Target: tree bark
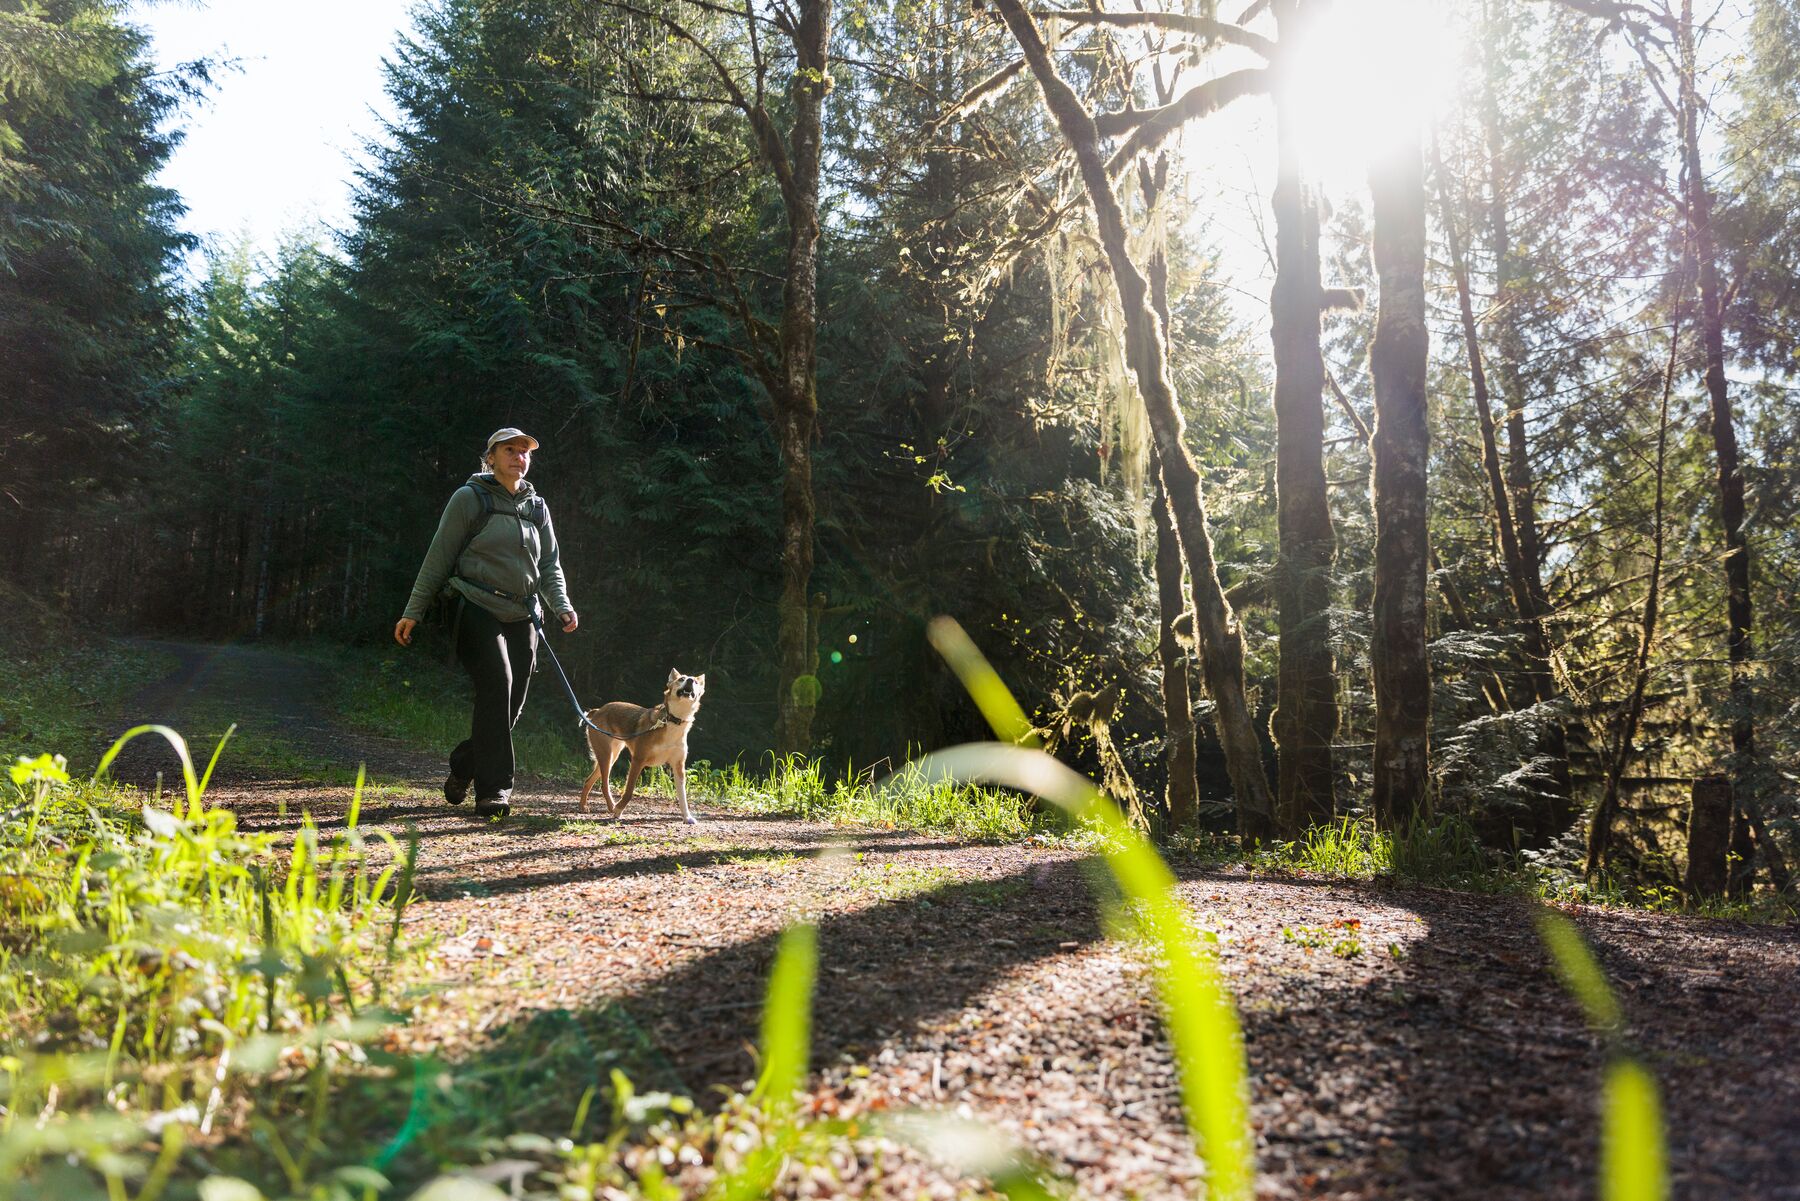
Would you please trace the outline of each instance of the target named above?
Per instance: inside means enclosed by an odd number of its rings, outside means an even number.
[[[1273,800],[1262,765],[1261,749],[1245,693],[1241,631],[1218,579],[1198,473],[1183,441],[1184,425],[1169,372],[1163,330],[1149,301],[1147,281],[1130,257],[1123,214],[1111,186],[1092,115],[1056,71],[1035,23],[1018,0],[996,0],[996,6],[1011,30],[1043,92],[1049,110],[1075,155],[1119,296],[1125,331],[1125,355],[1146,405],[1162,477],[1183,555],[1188,564],[1203,670],[1236,799],[1240,834],[1248,840],[1268,839],[1273,833]]]
[[[1697,778],[1691,786],[1688,832],[1688,863],[1683,887],[1689,901],[1724,895],[1727,887],[1727,851],[1731,836],[1734,809],[1732,784],[1729,777],[1720,775]]]
[[[1428,342],[1425,295],[1425,204],[1420,144],[1415,137],[1371,169],[1374,257],[1380,290],[1376,332],[1370,353],[1377,419],[1371,448],[1376,536],[1374,576],[1372,658],[1376,709],[1373,766],[1373,806],[1378,822],[1395,831],[1428,814],[1430,682],[1427,652],[1426,591],[1429,568],[1427,485],[1429,438],[1426,405]]]
[[[1319,341],[1323,296],[1319,259],[1319,214],[1316,198],[1303,179],[1299,158],[1294,53],[1306,14],[1302,0],[1277,0],[1273,8],[1281,35],[1275,58],[1278,168],[1273,203],[1276,232],[1276,277],[1271,298],[1275,414],[1277,425],[1276,478],[1279,550],[1275,581],[1279,633],[1277,707],[1271,722],[1279,753],[1278,822],[1284,837],[1297,837],[1311,826],[1330,821],[1335,812],[1333,746],[1339,720],[1329,620],[1330,570],[1336,542],[1329,512],[1323,457],[1324,365]]]
[[[791,38],[797,56],[789,93],[793,115],[785,173],[778,166],[788,227],[780,338],[779,377],[772,391],[783,470],[780,558],[782,587],[777,610],[779,675],[777,701],[776,754],[808,754],[812,744],[812,725],[819,696],[816,624],[810,620],[815,521],[811,455],[817,420],[816,366],[819,199],[823,104],[827,89],[832,12],[831,0],[801,0]]]
[[[1699,294],[1699,321],[1705,361],[1704,380],[1709,402],[1710,432],[1715,453],[1717,485],[1726,552],[1724,566],[1727,589],[1727,636],[1730,671],[1732,774],[1740,804],[1752,796],[1751,775],[1755,751],[1753,709],[1749,670],[1753,655],[1749,551],[1742,529],[1745,513],[1745,487],[1725,371],[1720,291],[1710,217],[1712,204],[1699,147],[1695,48],[1691,0],[1682,0],[1679,30],[1679,105],[1687,220]]]
[[[1175,624],[1185,610],[1183,594],[1183,563],[1179,541],[1170,514],[1158,459],[1152,455],[1155,492],[1152,508],[1156,537],[1154,569],[1159,608],[1158,652],[1162,668],[1162,694],[1166,735],[1164,755],[1167,775],[1166,800],[1170,830],[1182,831],[1194,829],[1198,815],[1197,732],[1189,683],[1187,657],[1175,632]]]
[[[1186,656],[1174,629],[1184,610],[1182,552],[1169,509],[1158,456],[1152,448],[1151,470],[1154,492],[1151,512],[1156,536],[1154,565],[1159,611],[1158,652],[1162,670],[1162,692],[1165,732],[1166,805],[1170,830],[1192,830],[1198,819],[1197,733]],[[1170,328],[1167,257],[1164,246],[1156,246],[1146,264],[1151,303],[1165,331]],[[1154,165],[1139,161],[1139,182],[1147,211],[1154,212],[1166,188],[1170,160],[1166,151],[1158,154]],[[1163,104],[1169,103],[1168,95],[1158,95]]]

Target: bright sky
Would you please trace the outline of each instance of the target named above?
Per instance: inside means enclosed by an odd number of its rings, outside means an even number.
[[[382,89],[381,63],[409,23],[410,0],[137,0],[129,18],[153,35],[152,53],[161,68],[204,57],[238,59],[238,68],[220,74],[210,100],[179,119],[187,135],[159,180],[180,192],[189,209],[184,228],[202,237],[229,241],[245,235],[257,249],[272,250],[283,234],[320,223],[339,228],[348,225],[352,172],[363,139],[379,134],[381,118],[392,113]]]

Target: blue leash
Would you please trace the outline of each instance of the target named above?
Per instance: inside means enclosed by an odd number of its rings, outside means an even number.
[[[595,731],[614,738],[627,738],[602,729],[587,716],[578,699],[567,676],[549,643],[547,632],[542,621],[539,606],[534,602],[531,606],[531,619],[540,636],[539,642],[548,655],[560,678],[567,694],[578,715],[580,723]]]
[[[549,643],[548,636],[541,618],[540,608],[534,603],[531,608],[531,619],[540,635],[540,644],[548,655],[564,686],[566,693],[577,712],[580,722],[587,727],[606,736],[628,742],[651,732],[668,723],[666,720],[634,734],[620,734],[605,730],[593,722],[582,707],[567,676]]]
[[[651,732],[668,723],[666,720],[634,734],[620,734],[600,728],[590,719],[578,699],[567,676],[549,643],[548,635],[542,620],[541,607],[535,594],[526,599],[465,578],[464,582],[500,598],[529,607],[530,618],[539,635],[539,643],[549,656],[582,725],[606,736],[628,742]]]

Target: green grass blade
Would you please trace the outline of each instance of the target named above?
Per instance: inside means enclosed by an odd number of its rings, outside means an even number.
[[[1637,1061],[1621,1057],[1608,1067],[1603,1092],[1600,1196],[1603,1201],[1666,1201],[1669,1191],[1662,1119],[1657,1087],[1650,1075]]]
[[[763,1064],[755,1094],[769,1111],[783,1114],[791,1107],[793,1094],[801,1086],[807,1070],[810,1053],[812,1003],[817,970],[817,929],[810,923],[800,922],[788,927],[783,933],[770,979],[762,1018],[761,1041]]]
[[[958,623],[946,616],[938,616],[928,625],[928,639],[956,674],[1000,740],[1004,742],[1035,747],[1039,744],[1028,718],[1000,677]]]
[[[1610,1059],[1603,1084],[1600,1184],[1601,1201],[1666,1201],[1668,1191],[1666,1142],[1657,1087],[1649,1072],[1623,1049],[1624,1013],[1600,966],[1571,921],[1548,910],[1539,915],[1539,931],[1550,952],[1559,979],[1581,1005],[1591,1026],[1608,1039]]]
[[[366,764],[359,764],[351,802],[346,822],[346,830],[351,831],[356,830],[359,821],[363,790],[365,782]]]
[[[1623,1015],[1617,1000],[1596,960],[1573,924],[1560,915],[1545,910],[1539,917],[1539,932],[1551,954],[1558,978],[1583,1008],[1589,1022],[1596,1030],[1611,1034],[1619,1032],[1623,1026]]]
[[[125,746],[141,734],[152,733],[162,736],[175,751],[182,765],[185,787],[191,811],[199,812],[201,789],[185,739],[170,727],[158,724],[146,724],[131,728],[121,735],[103,756],[93,775],[95,782],[101,778]]]
[[[223,734],[216,745],[198,787],[199,793],[203,795],[209,784],[212,775],[227,744],[237,729],[236,723],[232,723]]]
[[[1217,972],[1191,926],[1175,892],[1175,878],[1156,851],[1092,783],[1042,751],[995,743],[963,745],[928,756],[916,765],[929,773],[958,780],[996,783],[1046,798],[1078,819],[1099,826],[1107,845],[1106,862],[1125,896],[1139,904],[1146,932],[1158,950],[1157,980],[1179,1072],[1187,1122],[1209,1170],[1210,1197],[1230,1201],[1251,1197],[1254,1171],[1248,1107],[1248,1073],[1237,1016]]]

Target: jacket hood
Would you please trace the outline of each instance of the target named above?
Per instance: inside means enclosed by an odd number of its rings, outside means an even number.
[[[535,488],[529,479],[521,479],[517,493],[508,493],[493,473],[479,473],[469,476],[467,484],[485,489],[493,493],[497,499],[512,503],[523,501],[535,495]]]

